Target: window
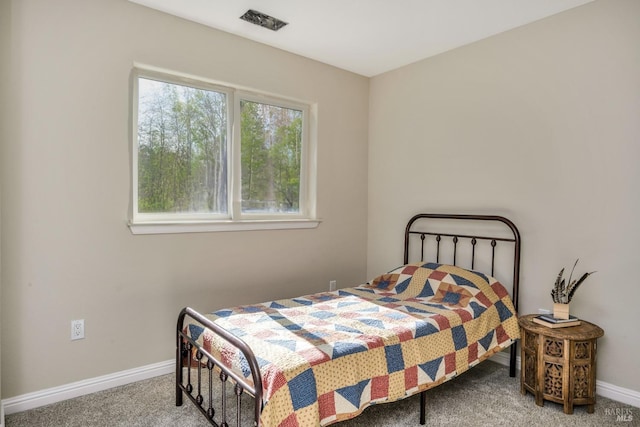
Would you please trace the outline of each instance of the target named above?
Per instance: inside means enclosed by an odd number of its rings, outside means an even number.
[[[313,193],[314,173],[310,136],[311,106],[188,77],[137,68],[133,72],[133,195],[131,229],[135,233],[206,231],[265,228],[316,227]]]

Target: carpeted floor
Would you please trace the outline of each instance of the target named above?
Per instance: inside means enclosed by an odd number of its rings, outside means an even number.
[[[428,391],[427,410],[427,426],[595,426],[640,426],[640,409],[598,396],[594,414],[587,414],[584,406],[575,407],[573,416],[564,414],[560,405],[546,401],[544,407],[536,406],[532,394],[520,395],[519,379],[509,377],[507,367],[487,361],[447,383]],[[187,400],[182,407],[175,407],[173,375],[167,375],[7,416],[5,421],[7,427],[27,426],[31,427],[50,426],[54,427],[159,426],[193,427],[209,425],[203,416]],[[338,427],[419,426],[419,396],[414,396],[403,401],[373,406],[365,410],[359,417],[334,425]],[[244,399],[243,412],[250,413],[250,399]],[[633,419],[629,421],[618,420],[618,414],[630,415]]]

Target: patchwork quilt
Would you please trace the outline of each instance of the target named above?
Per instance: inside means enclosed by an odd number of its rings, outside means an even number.
[[[325,425],[354,417],[370,405],[398,400],[443,383],[513,343],[519,336],[516,312],[506,289],[494,278],[454,266],[429,263],[417,263],[403,266],[362,286],[290,299],[217,311],[208,317],[246,342],[253,349],[259,364],[264,388],[261,426],[302,426]],[[197,323],[186,326],[190,336],[212,354],[251,380],[248,364],[240,352]]]

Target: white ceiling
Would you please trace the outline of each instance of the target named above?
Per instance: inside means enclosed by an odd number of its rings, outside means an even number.
[[[129,0],[140,4],[268,45],[366,76],[370,77],[523,25],[594,0],[320,0],[316,1],[304,0]],[[251,24],[239,19],[249,9],[253,9],[285,21],[288,25],[276,32]]]

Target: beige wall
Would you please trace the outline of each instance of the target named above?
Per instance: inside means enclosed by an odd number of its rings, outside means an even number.
[[[640,373],[637,368],[640,287],[636,281],[640,247],[640,167],[640,2],[636,0],[600,0],[535,23],[373,78],[370,86],[369,149],[369,206],[368,275],[402,259],[400,250],[389,241],[396,241],[408,217],[419,211],[483,212],[507,215],[519,226],[523,239],[522,290],[520,312],[527,313],[552,306],[549,293],[558,271],[580,257],[577,271],[598,270],[576,293],[571,308],[577,316],[597,322],[606,332],[599,345],[598,380],[640,392]]]
[[[3,147],[9,137],[8,127],[9,121],[10,101],[10,61],[6,60],[10,56],[11,24],[11,3],[8,1],[0,0],[0,155],[1,157]],[[1,219],[2,209],[2,185],[4,177],[0,172],[0,242],[2,233],[2,223]],[[2,390],[1,349],[2,347],[1,342],[2,320],[0,315],[0,396],[2,396]],[[2,301],[2,245],[0,245],[0,308]],[[4,415],[2,406],[0,403],[0,426],[4,424]]]
[[[339,287],[363,282],[366,266],[368,79],[121,0],[14,0],[11,63],[16,72],[14,113],[10,131],[13,136],[2,149],[2,360],[2,396],[6,398],[170,359],[174,356],[173,332],[178,311],[186,305],[205,310],[327,290],[329,280],[336,279]],[[318,103],[318,214],[322,221],[318,229],[139,236],[132,235],[126,225],[130,201],[129,74],[135,61]],[[85,319],[86,340],[70,342],[70,320]]]

